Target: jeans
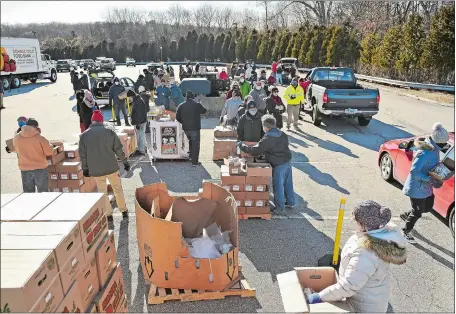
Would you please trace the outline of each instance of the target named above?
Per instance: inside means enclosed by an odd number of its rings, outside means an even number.
[[[273,168],[273,177],[272,179],[273,183],[274,197],[274,201],[276,209],[283,210],[285,207],[285,199],[287,204],[287,205],[294,206],[296,205],[293,186],[292,175],[292,167],[290,162],[289,162]]]
[[[125,103],[118,105],[114,104],[114,108],[116,119],[117,125],[121,125],[120,114],[120,112],[121,110],[124,117],[125,123],[127,125],[129,125],[128,115]]]
[[[300,111],[300,105],[287,105],[287,112],[288,116],[287,123],[288,128],[290,126],[292,121],[293,121],[293,124],[295,127],[298,126],[299,117]]]
[[[140,124],[140,130],[136,129],[136,134],[138,146],[138,150],[142,152],[145,152],[146,144],[146,130],[147,122]]]
[[[276,75],[276,79],[278,84],[283,85],[282,74],[277,73]]]
[[[38,193],[45,192],[49,192],[48,177],[48,173],[47,169],[36,169],[38,170],[21,171],[23,190],[24,193],[35,193],[37,188]]]
[[[196,131],[184,131],[189,141],[190,155],[191,160],[193,165],[198,165],[199,161],[200,145],[200,130]]]
[[[106,179],[108,179],[112,187],[115,196],[116,202],[118,207],[121,212],[126,212],[127,210],[125,199],[121,182],[120,174],[119,170],[113,173],[105,176],[95,177],[94,178],[96,182],[97,190],[100,193],[104,193],[106,197],[105,196],[105,200],[106,212],[108,216],[112,216],[112,207],[109,201],[107,193],[108,193],[107,188]]]
[[[432,195],[426,198],[422,199],[420,199],[410,198],[411,202],[412,210],[407,212],[406,211],[407,217],[407,218],[405,222],[405,228],[402,229],[406,232],[410,232],[414,227],[417,221],[421,218],[423,213],[426,213],[432,210],[434,203],[434,195]]]

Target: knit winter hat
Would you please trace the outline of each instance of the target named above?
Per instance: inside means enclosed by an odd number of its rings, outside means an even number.
[[[91,120],[93,121],[91,122],[98,122],[102,123],[104,120],[102,112],[99,110],[94,110],[92,116]]]
[[[434,142],[438,144],[442,144],[446,143],[449,139],[449,136],[447,131],[442,125],[440,122],[435,122],[432,128],[432,130],[431,137]]]
[[[247,108],[250,109],[257,108],[257,105],[255,101],[251,100],[248,102]]]
[[[391,210],[381,205],[376,202],[371,200],[367,200],[360,203],[355,207],[353,213],[355,220],[359,223],[368,231],[382,228],[390,221],[391,217]]]
[[[141,86],[138,87],[138,91],[139,93],[144,92],[145,92],[145,87],[141,85]]]

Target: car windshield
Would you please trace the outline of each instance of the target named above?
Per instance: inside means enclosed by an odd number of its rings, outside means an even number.
[[[110,60],[105,59],[100,61],[103,63],[110,63]]]
[[[67,64],[68,62],[64,60],[61,60],[57,61],[57,64]]]
[[[315,71],[314,80],[316,81],[320,81],[324,80],[329,81],[339,81],[352,82],[353,80],[353,75],[351,70],[349,69],[333,69],[335,70],[327,69],[321,69]]]

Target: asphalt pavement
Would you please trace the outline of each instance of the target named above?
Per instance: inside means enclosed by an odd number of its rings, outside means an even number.
[[[142,275],[137,244],[134,211],[134,195],[137,187],[161,181],[165,182],[170,190],[177,193],[197,192],[203,179],[220,178],[220,166],[212,161],[212,145],[213,129],[218,119],[203,120],[201,157],[202,167],[194,169],[186,162],[151,162],[148,157],[131,158],[132,170],[128,173],[122,172],[124,189],[130,213],[128,222],[115,210],[115,231],[119,261],[122,266],[130,312],[283,312],[283,307],[276,279],[277,274],[289,271],[298,266],[316,266],[319,258],[332,251],[339,200],[344,196],[347,201],[342,240],[342,245],[354,231],[355,226],[351,219],[351,210],[357,202],[368,199],[376,200],[393,211],[393,222],[401,224],[398,215],[409,208],[409,200],[402,194],[400,185],[383,182],[378,166],[377,152],[380,145],[387,140],[429,133],[433,123],[439,120],[449,130],[454,130],[454,107],[442,106],[398,94],[381,88],[380,112],[367,127],[360,127],[355,120],[329,120],[316,128],[308,115],[300,122],[299,129],[287,131],[293,156],[293,178],[298,207],[282,216],[274,216],[271,221],[252,220],[239,222],[240,244],[240,260],[245,278],[257,291],[256,298],[229,297],[223,300],[199,302],[168,302],[162,305],[147,306],[148,288]],[[416,244],[408,245],[408,259],[405,265],[392,267],[392,283],[389,312],[454,312],[454,240],[447,226],[433,214],[428,214],[417,223],[415,232]],[[2,142],[12,137],[17,128],[16,118],[20,116],[33,117],[39,121],[43,134],[50,139],[62,139],[70,143],[78,142],[79,126],[78,115],[70,110],[76,101],[70,99],[72,91],[69,73],[60,73],[55,84],[44,81],[33,84],[26,84],[18,90],[6,92],[4,100],[6,109],[1,111],[1,136]],[[1,150],[1,193],[22,192],[16,154],[8,154]],[[119,66],[115,72],[120,77],[130,77],[135,81],[142,67],[130,68]]]

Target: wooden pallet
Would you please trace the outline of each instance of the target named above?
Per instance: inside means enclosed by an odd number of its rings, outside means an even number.
[[[250,287],[246,280],[243,279],[236,282],[228,289],[224,291],[206,291],[183,289],[178,289],[160,288],[152,284],[149,291],[148,300],[148,304],[153,305],[162,304],[166,301],[174,301],[187,302],[209,300],[214,300],[223,299],[228,296],[255,297],[256,294],[256,290]]]
[[[256,219],[255,218],[266,220],[271,220],[272,218],[272,214],[270,213],[268,214],[242,214],[238,215],[238,220]]]

